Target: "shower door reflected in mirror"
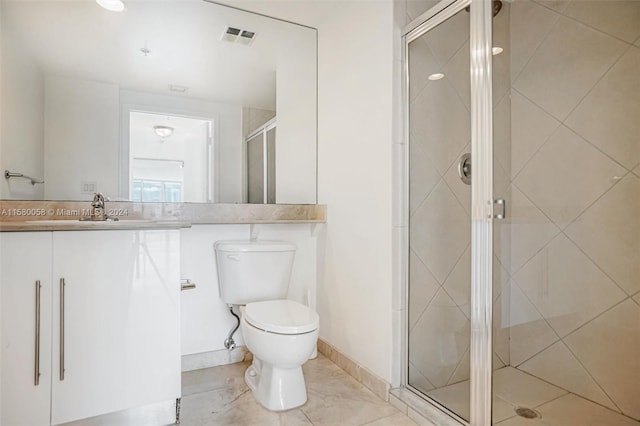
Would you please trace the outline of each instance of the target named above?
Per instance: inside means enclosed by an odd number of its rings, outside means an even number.
[[[471,241],[470,212],[471,197],[470,186],[459,177],[458,164],[461,157],[470,151],[470,108],[469,13],[463,9],[441,23],[435,22],[427,32],[417,36],[407,35],[409,130],[410,161],[409,166],[409,319],[409,344],[408,383],[410,387],[441,405],[462,419],[469,420],[470,338],[470,245]],[[435,21],[442,13],[427,22]]]

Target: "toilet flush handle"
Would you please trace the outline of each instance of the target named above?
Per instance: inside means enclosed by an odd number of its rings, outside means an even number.
[[[227,258],[231,260],[238,261],[240,260],[240,257],[237,255],[227,255]]]

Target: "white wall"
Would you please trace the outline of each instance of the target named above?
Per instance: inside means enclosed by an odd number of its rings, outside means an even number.
[[[11,31],[5,31],[0,42],[2,47],[1,80],[1,91],[2,95],[0,137],[0,173],[6,169],[39,179],[43,179],[44,97],[44,77],[41,70],[24,49],[19,48],[13,39]],[[32,185],[28,180],[17,178],[7,180],[0,176],[0,199],[43,199],[43,184]]]
[[[394,72],[394,38],[393,5],[390,1],[369,1],[227,2],[239,7],[318,28],[319,57],[318,80],[318,125],[319,203],[328,204],[328,220],[323,258],[319,272],[317,303],[321,322],[320,337],[362,365],[389,382],[395,379],[392,375],[393,358],[392,335],[393,310],[392,257],[393,228],[392,211],[392,147],[399,139],[394,132],[394,85],[398,77]]]
[[[297,38],[290,39],[286,51],[295,51],[296,55],[279,55],[276,76],[276,109],[277,119],[276,142],[276,202],[280,204],[295,203],[316,203],[316,152],[313,148],[316,144],[316,117],[313,113],[316,109],[316,54],[308,48],[315,45],[315,33],[309,32],[299,33]]]
[[[191,228],[182,230],[181,237],[181,264],[182,278],[187,278],[196,283],[196,289],[182,292],[182,333],[181,354],[186,355],[220,350],[224,350],[223,342],[236,322],[228,311],[227,305],[219,298],[216,263],[213,245],[218,240],[250,240],[252,233],[252,225],[195,225]],[[279,224],[277,225],[253,225],[253,234],[260,240],[280,240],[292,242],[297,246],[289,292],[289,298],[313,307],[316,284],[316,260],[317,240],[313,231],[316,225],[304,224]],[[244,344],[239,330],[233,338],[239,346]]]
[[[45,185],[45,199],[70,200],[91,200],[92,194],[81,194],[81,182],[96,182],[98,190],[108,197],[115,198],[117,194],[118,168],[119,91],[118,85],[102,83],[49,75],[46,79],[45,114],[45,155],[46,161],[44,165]]]

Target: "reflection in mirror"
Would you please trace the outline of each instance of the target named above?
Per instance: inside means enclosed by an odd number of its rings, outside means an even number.
[[[32,185],[30,181],[18,178],[0,179],[0,199],[89,200],[95,190],[114,200],[173,202],[281,203],[316,204],[316,30],[306,27],[199,0],[127,1],[124,12],[107,11],[92,0],[60,1],[0,0],[1,76],[0,169],[43,179],[45,183]],[[259,174],[248,138],[263,132],[270,123],[274,126],[259,139],[261,168]],[[260,186],[260,196],[253,196],[253,184]]]

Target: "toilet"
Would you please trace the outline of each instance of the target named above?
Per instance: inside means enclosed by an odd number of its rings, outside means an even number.
[[[246,345],[253,355],[253,364],[245,371],[245,381],[255,397],[263,406],[272,411],[282,411],[299,407],[306,402],[307,396],[302,367],[314,352],[318,336],[319,318],[316,312],[301,303],[286,299],[296,247],[291,243],[279,241],[219,241],[214,246],[215,250],[220,294],[222,301],[229,305],[240,305],[240,328]]]

